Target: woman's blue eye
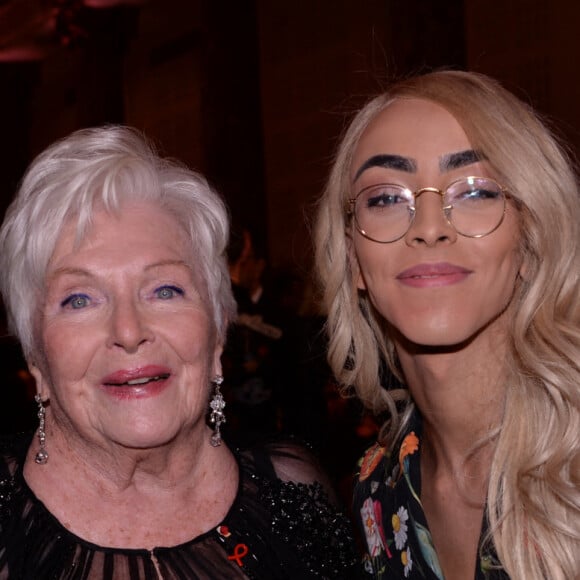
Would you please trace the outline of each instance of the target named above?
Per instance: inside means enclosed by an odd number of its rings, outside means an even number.
[[[176,296],[183,296],[184,294],[183,290],[177,287],[173,286],[163,286],[155,290],[155,294],[159,299],[166,300],[173,298]]]
[[[65,299],[65,300],[61,302],[61,307],[69,307],[73,309],[80,309],[84,308],[89,305],[90,300],[88,296],[83,294],[73,294]]]

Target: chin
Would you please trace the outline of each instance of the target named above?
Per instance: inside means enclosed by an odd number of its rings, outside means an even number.
[[[400,324],[391,324],[390,327],[393,339],[397,342],[406,342],[412,344],[434,347],[439,346],[448,346],[465,342],[471,334],[466,328],[461,329],[457,327],[457,321],[441,320],[433,320],[426,316],[415,316],[412,320],[406,319]]]
[[[391,336],[395,343],[409,352],[415,353],[426,352],[434,353],[439,352],[444,353],[461,351],[479,338],[482,338],[494,328],[494,323],[500,316],[496,317],[485,324],[475,324],[471,326],[458,325],[456,319],[451,323],[432,326],[418,324],[411,328],[407,325],[403,325],[399,328],[391,326]]]
[[[129,449],[141,450],[152,449],[162,447],[170,443],[177,437],[178,433],[176,429],[153,429],[139,431],[135,429],[130,431],[126,430],[122,432],[109,433],[110,440],[120,446]]]
[[[470,339],[458,340],[453,340],[448,337],[444,338],[437,338],[429,336],[422,336],[411,338],[400,335],[394,340],[398,347],[401,347],[408,352],[415,354],[426,353],[444,353],[460,351],[470,342]]]

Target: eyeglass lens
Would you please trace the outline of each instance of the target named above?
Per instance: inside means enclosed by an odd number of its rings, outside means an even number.
[[[442,194],[442,208],[446,218],[459,234],[470,237],[482,237],[494,231],[500,224],[503,218],[505,206],[505,195],[500,185],[488,178],[470,177],[453,182]],[[378,184],[363,189],[358,195],[355,201],[354,213],[357,227],[362,234],[372,240],[385,243],[394,241],[404,236],[410,226],[416,211],[416,198],[423,194],[424,190],[416,192],[395,184]]]

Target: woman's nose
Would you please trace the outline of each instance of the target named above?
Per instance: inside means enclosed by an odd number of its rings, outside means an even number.
[[[432,246],[442,242],[452,243],[456,240],[457,234],[454,228],[447,218],[443,210],[442,195],[440,191],[435,189],[428,188],[418,191],[415,197],[415,207],[414,216],[406,235],[405,238],[406,243],[411,245],[418,244],[425,244],[428,246]]]
[[[146,315],[133,300],[124,300],[116,304],[111,315],[109,346],[114,347],[119,347],[130,353],[135,353],[142,344],[153,341],[153,334],[146,319]]]

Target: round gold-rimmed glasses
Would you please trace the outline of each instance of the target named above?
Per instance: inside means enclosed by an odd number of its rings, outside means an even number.
[[[409,229],[417,211],[415,201],[421,194],[428,192],[435,193],[441,196],[442,210],[445,218],[458,234],[471,238],[480,238],[490,234],[500,226],[504,218],[508,194],[507,190],[493,179],[474,176],[470,176],[453,181],[445,190],[428,187],[413,191],[403,186],[389,183],[383,183],[365,187],[355,197],[348,200],[348,213],[353,216],[356,228],[364,237],[379,243],[391,243],[403,238]]]

